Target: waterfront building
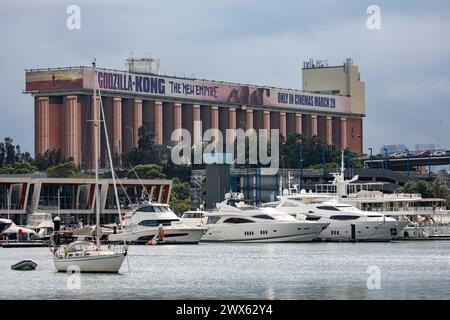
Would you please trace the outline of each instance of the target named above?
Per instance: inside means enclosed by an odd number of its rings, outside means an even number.
[[[361,81],[357,66],[348,58],[341,66],[330,66],[322,62],[305,62],[302,69],[302,90],[287,89],[187,78],[163,76],[148,68],[135,68],[139,63],[130,63],[127,71],[121,71],[98,68],[98,79],[108,132],[108,138],[114,153],[118,155],[132,150],[138,143],[140,126],[144,126],[156,146],[167,146],[176,142],[170,138],[174,129],[185,128],[191,133],[193,145],[198,143],[206,129],[213,128],[220,130],[224,136],[227,129],[279,129],[281,135],[285,137],[293,133],[319,137],[322,141],[360,153],[363,151],[363,118],[365,114],[365,83]],[[26,70],[26,87],[24,92],[32,95],[34,101],[35,123],[35,155],[43,154],[48,150],[61,150],[65,158],[72,158],[84,168],[93,168],[93,112],[100,113],[99,100],[94,104],[92,93],[92,68],[75,67]],[[105,146],[106,138],[102,130],[101,135],[101,145]],[[101,159],[106,159],[105,148],[101,148]]]
[[[49,178],[36,175],[0,175],[0,218],[9,218],[19,225],[25,225],[28,214],[35,212],[46,212],[54,216],[59,215],[66,224],[74,224],[81,221],[85,224],[95,224],[95,218],[95,178]],[[155,202],[169,203],[172,184],[172,180],[130,179],[121,179],[118,185],[119,198],[124,209],[129,207],[130,201],[135,204],[146,196],[143,186],[150,195],[150,199]],[[108,223],[113,222],[118,218],[112,179],[100,179],[99,187],[101,210],[101,223]]]

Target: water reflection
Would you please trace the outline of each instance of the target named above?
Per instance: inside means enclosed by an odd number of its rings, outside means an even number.
[[[81,290],[67,290],[67,274],[55,272],[51,254],[47,248],[23,249],[0,249],[0,296],[9,299],[88,299],[92,298],[105,299],[301,299],[447,299],[450,295],[450,280],[448,276],[448,256],[450,242],[405,242],[401,243],[384,243],[352,244],[338,243],[300,244],[208,244],[177,246],[132,246],[129,251],[130,273],[125,263],[119,275],[80,274]],[[10,270],[10,265],[22,259],[32,259],[38,263],[38,270],[25,273]],[[380,289],[370,290],[367,286],[368,266],[379,266],[381,276]]]

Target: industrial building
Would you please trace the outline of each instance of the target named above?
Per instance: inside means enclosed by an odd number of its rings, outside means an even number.
[[[286,89],[230,83],[190,78],[171,77],[159,75],[159,70],[153,71],[149,68],[142,68],[149,59],[137,60],[132,59],[126,71],[97,69],[98,82],[101,90],[109,141],[116,156],[131,150],[138,144],[138,130],[142,125],[151,134],[156,145],[172,145],[171,136],[174,129],[185,128],[192,134],[193,144],[200,142],[204,131],[210,128],[217,128],[225,135],[225,129],[279,129],[281,135],[285,137],[293,133],[298,133],[307,136],[317,136],[326,143],[349,149],[359,153],[363,152],[363,118],[365,114],[365,87],[357,68],[349,58],[340,66],[328,66],[326,62],[310,60],[302,65],[302,90]],[[99,103],[93,108],[93,70],[89,67],[69,67],[65,68],[35,69],[26,70],[26,87],[24,92],[32,95],[34,99],[35,125],[35,154],[43,154],[48,150],[61,150],[65,158],[73,158],[74,162],[86,168],[92,168],[94,163],[93,140],[93,127],[94,111],[100,117]],[[105,159],[105,133],[101,131],[101,158]]]

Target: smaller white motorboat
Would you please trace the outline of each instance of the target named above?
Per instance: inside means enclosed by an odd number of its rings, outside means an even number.
[[[171,209],[168,204],[158,203],[153,203],[145,200],[144,202],[135,207],[131,212],[126,213],[124,224],[124,231],[120,231],[115,234],[110,234],[107,239],[112,242],[121,242],[125,241],[129,243],[140,244],[198,244],[208,227],[203,226],[186,225],[180,219]],[[164,236],[160,237],[160,229],[163,229]]]
[[[8,229],[11,225],[13,222],[9,219],[0,219],[0,234],[2,234],[4,230]]]

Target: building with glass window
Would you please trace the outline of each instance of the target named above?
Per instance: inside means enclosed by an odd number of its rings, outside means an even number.
[[[34,212],[43,212],[50,213],[54,216],[59,215],[66,224],[75,224],[81,221],[85,224],[95,224],[95,208],[97,200],[95,196],[95,179],[79,178],[50,178],[28,175],[0,175],[0,218],[9,218],[19,225],[26,225],[27,214]],[[129,208],[130,203],[136,204],[142,199],[150,198],[154,202],[169,203],[172,180],[154,180],[144,179],[140,181],[132,179],[121,179],[118,188],[120,202],[124,210]],[[101,223],[111,223],[118,220],[117,207],[114,195],[113,183],[111,179],[101,179],[99,185],[100,192]]]

